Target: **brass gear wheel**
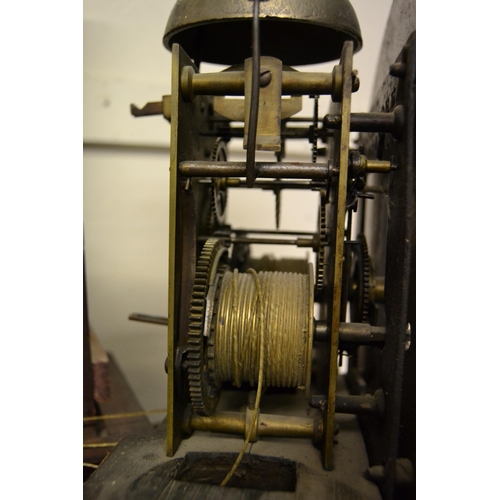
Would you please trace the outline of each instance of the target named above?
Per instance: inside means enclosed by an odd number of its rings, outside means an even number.
[[[225,210],[227,202],[227,189],[224,187],[225,183],[225,179],[217,178],[212,178],[211,197],[211,204],[214,223],[219,226],[224,225],[225,219]],[[215,142],[212,153],[211,161],[216,162],[223,162],[227,161],[227,153],[226,144],[220,136]]]
[[[371,262],[365,235],[359,235],[356,244],[352,246],[352,263],[351,268],[349,297],[351,321],[365,323],[369,321],[370,297],[370,289],[372,278]]]
[[[316,257],[316,274],[315,293],[316,299],[320,297],[323,291],[324,285],[325,248],[327,244],[326,223],[326,203],[321,202],[318,218],[319,234],[319,245]]]
[[[197,263],[191,303],[188,332],[187,362],[188,372],[188,382],[191,400],[194,409],[199,415],[210,416],[214,412],[219,398],[220,386],[214,382],[208,368],[209,336],[211,332],[211,324],[214,313],[218,290],[220,273],[225,269],[228,251],[223,241],[216,238],[209,238],[204,245]]]

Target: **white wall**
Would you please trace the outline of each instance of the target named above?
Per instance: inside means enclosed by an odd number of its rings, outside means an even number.
[[[144,409],[165,408],[166,378],[163,369],[166,352],[166,327],[134,322],[127,320],[129,313],[138,312],[167,316],[168,246],[168,150],[170,126],[162,117],[132,118],[129,109],[131,102],[140,106],[170,93],[170,74],[171,54],[162,46],[162,38],[173,0],[84,0],[84,221],[90,320],[104,348],[114,354]],[[353,97],[352,111],[368,111],[380,47],[392,0],[351,0],[358,16],[364,42],[363,50],[354,56],[354,67],[359,70],[361,88]],[[238,197],[229,198],[229,222],[248,227],[274,227],[274,199],[270,193],[258,193],[258,204],[253,191],[241,190]],[[316,225],[315,194],[303,193],[297,199],[285,191],[282,204],[282,228],[313,229]],[[308,158],[310,145],[306,142],[287,148],[299,158]],[[298,68],[302,70],[331,71],[332,64]],[[320,116],[328,112],[329,101],[324,96],[320,101]],[[303,114],[311,116],[312,102],[305,96]],[[212,71],[214,67],[202,64],[202,71]]]

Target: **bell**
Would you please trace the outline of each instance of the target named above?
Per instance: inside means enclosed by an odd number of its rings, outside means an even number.
[[[339,59],[344,42],[348,40],[353,40],[355,53],[363,46],[359,24],[353,8],[348,0],[269,0],[261,2],[259,7],[261,55],[275,57],[281,60],[284,65],[292,66],[320,63]],[[206,62],[227,65],[235,65],[251,57],[253,2],[248,0],[219,1],[209,0],[178,0],[170,15],[163,40],[165,47],[170,50],[176,42],[197,62]]]

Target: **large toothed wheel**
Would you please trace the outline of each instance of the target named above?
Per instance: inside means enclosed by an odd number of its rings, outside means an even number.
[[[219,397],[220,387],[209,374],[209,349],[210,335],[213,329],[211,325],[218,296],[220,271],[225,268],[225,263],[227,259],[227,249],[221,239],[211,238],[206,241],[201,253],[197,264],[190,311],[187,354],[188,381],[191,400],[194,410],[200,415],[209,416],[214,413]]]

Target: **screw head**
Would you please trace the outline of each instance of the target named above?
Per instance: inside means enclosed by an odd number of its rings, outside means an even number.
[[[270,70],[268,68],[262,67],[260,73],[260,80],[259,78],[260,83],[260,87],[266,87],[271,82],[272,78],[272,74]]]

